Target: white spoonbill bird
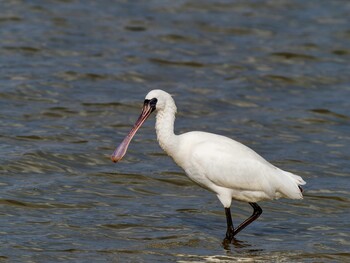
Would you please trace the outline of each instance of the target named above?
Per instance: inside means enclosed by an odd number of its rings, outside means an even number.
[[[250,148],[232,139],[220,135],[198,131],[194,131],[178,135],[174,135],[174,122],[177,109],[174,101],[170,94],[161,90],[152,90],[145,97],[142,113],[129,133],[111,156],[112,162],[117,162],[123,158],[130,142],[137,131],[153,111],[157,112],[155,126],[158,140],[161,147],[166,153],[172,157],[176,164],[183,168],[188,177],[201,186],[215,193],[225,208],[227,227],[225,240],[232,241],[235,235],[255,220],[261,215],[262,210],[256,202],[281,198],[299,199],[303,198],[301,185],[305,184],[304,180],[299,176],[278,168],[267,161]],[[253,214],[234,230],[230,208],[232,199],[249,203],[254,210]]]

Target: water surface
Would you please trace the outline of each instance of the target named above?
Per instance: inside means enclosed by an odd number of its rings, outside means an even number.
[[[350,37],[349,20],[350,4],[345,1],[142,1],[32,1],[10,0],[1,2],[0,23],[0,106],[0,184],[1,190],[0,207],[0,260],[12,262],[218,262],[241,261],[276,262],[345,262],[350,260],[349,202],[350,118],[349,112],[350,84]],[[239,234],[237,242],[228,247],[222,245],[226,225],[223,207],[215,196],[191,182],[157,144],[154,129],[154,117],[149,119],[134,139],[124,160],[115,166],[108,157],[124,137],[139,115],[145,94],[153,88],[161,88],[173,94],[178,106],[176,133],[200,130],[218,133],[241,141],[281,168],[301,175],[307,182],[304,201],[284,200],[260,203],[264,211],[260,219]],[[232,210],[235,226],[251,213],[250,205],[233,201]]]

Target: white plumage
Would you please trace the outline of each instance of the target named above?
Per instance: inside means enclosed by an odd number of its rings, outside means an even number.
[[[263,210],[255,203],[264,200],[277,199],[283,197],[293,199],[303,199],[302,192],[300,186],[306,183],[300,176],[282,170],[271,164],[251,149],[244,145],[227,137],[215,134],[198,131],[189,132],[179,135],[174,135],[174,125],[176,110],[175,102],[169,94],[161,90],[152,90],[147,94],[141,115],[128,135],[112,155],[112,159],[115,163],[123,157],[132,138],[138,129],[152,112],[156,109],[156,126],[157,138],[162,149],[185,171],[189,178],[201,186],[215,193],[225,208],[227,224],[226,240],[232,240],[235,235],[259,216]],[[234,230],[231,217],[230,208],[232,199],[247,202],[254,208],[254,214]]]

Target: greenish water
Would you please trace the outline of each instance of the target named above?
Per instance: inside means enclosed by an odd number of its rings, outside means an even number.
[[[0,194],[0,261],[7,262],[227,262],[236,261],[277,262],[346,262],[350,260],[350,196],[349,192],[350,128],[349,100],[350,96],[350,37],[349,20],[350,4],[346,1],[79,1],[72,0],[41,1],[1,0],[0,23]],[[192,183],[158,146],[154,130],[154,118],[150,118],[134,139],[124,160],[116,165],[110,161],[109,156],[127,133],[140,113],[144,97],[153,88],[161,88],[173,94],[178,106],[176,133],[201,130],[222,134],[244,143],[281,168],[301,175],[307,182],[304,201],[283,200],[259,203],[264,211],[261,217],[238,236],[238,241],[229,247],[222,246],[226,223],[223,207],[214,195]],[[250,205],[233,201],[232,210],[235,226],[251,213]]]

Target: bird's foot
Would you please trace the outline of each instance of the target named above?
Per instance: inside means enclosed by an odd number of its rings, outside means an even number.
[[[235,233],[233,227],[232,228],[228,228],[226,234],[225,239],[224,237],[224,242],[225,242],[228,243],[226,242],[230,243],[234,238]]]
[[[252,246],[251,244],[244,241],[242,241],[236,238],[233,238],[230,242],[225,239],[224,240],[222,244],[224,249],[228,251],[231,251],[231,248],[239,249],[242,248],[247,248]]]
[[[231,244],[235,244],[236,240],[234,237],[234,232],[232,228],[232,231],[227,231],[227,232],[223,241],[222,244],[224,248],[224,249],[229,250],[230,250],[230,248]]]

